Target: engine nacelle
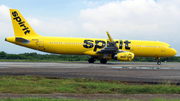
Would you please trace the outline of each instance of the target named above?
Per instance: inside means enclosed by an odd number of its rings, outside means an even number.
[[[134,53],[130,52],[120,52],[122,53],[117,53],[114,57],[114,59],[116,59],[120,61],[132,61],[134,58]]]

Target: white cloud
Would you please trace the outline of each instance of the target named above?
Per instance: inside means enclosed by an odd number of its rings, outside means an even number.
[[[29,23],[33,28],[36,32],[37,33],[44,36],[53,36],[62,37],[74,32],[75,31],[77,30],[77,26],[75,25],[73,21],[64,21],[60,19],[52,18],[34,18],[30,17],[32,18],[27,18],[27,20]]]
[[[80,15],[79,17],[85,21],[82,25],[83,28],[88,31],[91,31],[96,34],[100,34],[104,35],[105,31],[108,30],[112,33],[112,37],[113,36],[123,37],[121,36],[122,34],[124,38],[129,38],[134,39],[138,36],[143,36],[140,38],[149,39],[150,36],[151,38],[150,39],[154,39],[154,37],[162,37],[164,38],[159,38],[161,39],[165,38],[161,35],[167,35],[171,33],[175,34],[179,36],[179,28],[176,27],[180,25],[180,9],[178,6],[180,2],[176,2],[177,0],[172,1],[168,0],[160,0],[156,2],[153,0],[125,0],[123,1],[117,1],[108,3],[102,6],[100,6],[96,8],[82,10],[80,11]],[[148,38],[144,38],[145,35]],[[167,36],[166,39],[168,39],[168,37]]]
[[[4,5],[0,5],[0,21],[6,21],[10,20],[6,18],[10,18],[9,7],[8,7]]]
[[[12,25],[10,21],[11,21],[9,10],[9,7],[8,7],[4,5],[0,5],[0,38],[3,39],[4,39],[5,36],[9,35],[13,32],[12,27]]]

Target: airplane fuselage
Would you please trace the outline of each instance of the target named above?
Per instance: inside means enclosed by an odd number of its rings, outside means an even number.
[[[65,54],[84,55],[88,55],[95,56],[97,55],[96,52],[107,46],[108,42],[108,40],[107,39],[79,38],[58,37],[26,37],[25,39],[29,40],[30,42],[27,44],[22,43],[24,42],[14,41],[16,40],[15,37],[10,37],[5,40],[23,46],[41,51],[52,53],[61,54]],[[177,53],[176,52],[169,44],[163,42],[155,41],[149,41],[131,40],[122,40],[114,39],[115,42],[118,49],[125,51],[128,51],[134,53],[135,56],[140,57],[167,57],[172,56]]]

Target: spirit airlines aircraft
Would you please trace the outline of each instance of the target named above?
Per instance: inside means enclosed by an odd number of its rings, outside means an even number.
[[[92,57],[87,61],[90,63],[94,63],[95,59],[99,59],[101,63],[106,63],[108,59],[109,60],[114,59],[121,61],[129,61],[133,60],[135,56],[138,57],[155,57],[158,59],[157,64],[159,65],[161,64],[160,59],[160,57],[168,57],[173,56],[177,54],[176,50],[172,48],[169,44],[163,42],[155,41],[146,41],[130,40],[112,39],[108,32],[107,33],[108,39],[83,38],[59,37],[47,37],[38,35],[31,27],[21,14],[17,9],[10,9],[10,13],[14,30],[15,37],[8,37],[4,40],[21,46],[22,46],[37,50],[51,53],[62,54],[86,55],[90,55]]]

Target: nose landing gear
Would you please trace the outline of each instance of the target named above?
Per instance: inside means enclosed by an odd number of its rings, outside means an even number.
[[[160,65],[161,65],[160,57],[157,57],[157,61],[158,59],[157,64]]]

